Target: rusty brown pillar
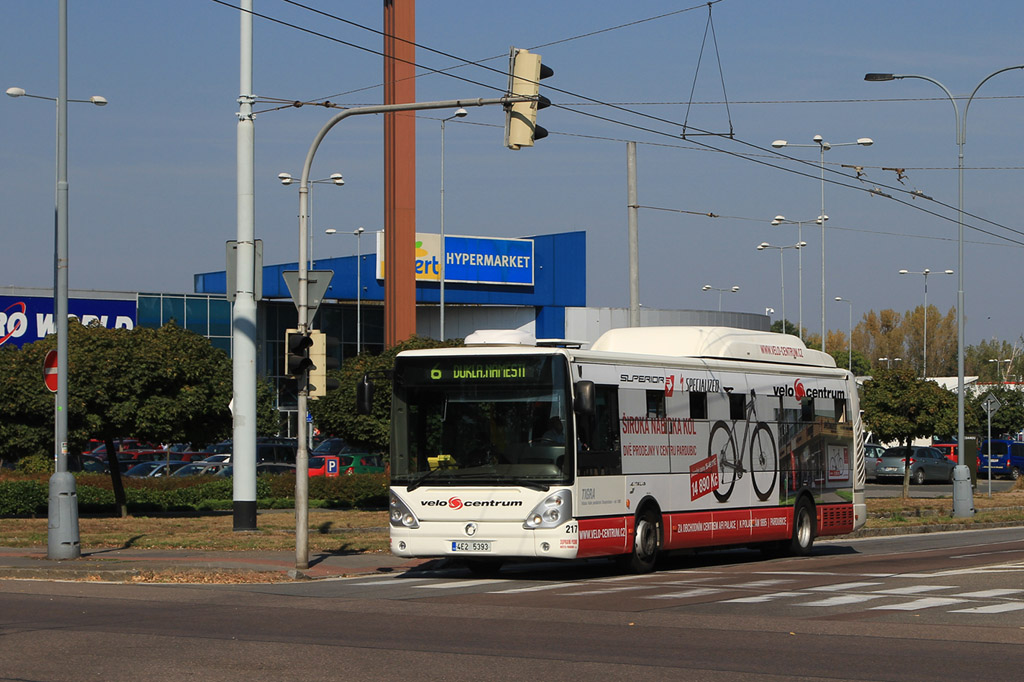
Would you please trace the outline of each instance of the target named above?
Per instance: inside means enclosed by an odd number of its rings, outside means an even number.
[[[416,198],[415,175],[415,112],[385,113],[385,208],[384,212],[385,250],[385,346],[390,347],[413,336],[416,330],[415,263],[415,216]],[[385,105],[416,102],[415,83],[415,0],[384,0],[384,61]]]

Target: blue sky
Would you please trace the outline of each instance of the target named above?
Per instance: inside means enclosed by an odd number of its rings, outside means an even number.
[[[446,140],[446,229],[449,233],[509,237],[574,230],[588,231],[588,303],[593,306],[627,306],[625,141],[638,141],[639,194],[640,212],[641,302],[656,308],[716,308],[717,295],[700,292],[703,285],[742,288],[722,305],[747,312],[781,311],[779,253],[756,251],[757,243],[793,244],[797,229],[769,226],[773,215],[808,221],[820,213],[821,192],[817,149],[771,150],[775,138],[809,145],[815,133],[834,143],[872,137],[872,147],[836,147],[825,155],[828,171],[826,285],[828,327],[846,330],[849,309],[834,296],[853,300],[854,323],[869,309],[907,310],[923,302],[922,277],[899,277],[897,270],[956,269],[956,129],[952,107],[939,88],[920,79],[865,84],[863,73],[874,71],[929,75],[965,99],[983,77],[1000,68],[1024,63],[1019,37],[1024,6],[1007,2],[884,1],[841,2],[724,0],[712,8],[729,116],[711,38],[700,57],[708,10],[697,2],[523,1],[519,17],[507,17],[507,4],[449,0],[419,1],[416,39],[420,44],[488,66],[455,69],[465,80],[427,73],[418,82],[418,100],[500,96],[509,46],[536,48],[556,73],[545,92],[558,105],[539,114],[552,136],[518,153],[502,148],[501,108],[479,108],[448,124]],[[75,289],[189,292],[193,273],[224,269],[224,243],[236,233],[235,172],[239,12],[212,1],[70,0],[70,97],[107,96],[107,108],[74,103],[69,111],[71,286]],[[968,344],[991,336],[1015,342],[1024,332],[1017,272],[1024,250],[1020,204],[1024,71],[1009,71],[988,81],[971,105],[964,152],[966,222],[993,234],[967,229],[965,280]],[[255,11],[336,39],[330,40],[262,19],[255,20],[255,91],[260,97],[373,105],[382,100],[380,36],[277,0],[255,0]],[[54,109],[41,100],[0,99],[2,234],[0,269],[3,285],[50,287],[53,255]],[[369,116],[349,119],[331,132],[315,159],[314,176],[343,172],[345,187],[318,186],[314,193],[315,255],[354,254],[354,238],[323,236],[324,228],[378,230],[383,220],[382,118]],[[330,113],[318,107],[272,111],[263,103],[256,121],[256,228],[268,263],[296,260],[298,192],[275,179],[281,170],[298,174],[310,142]],[[57,0],[7,0],[1,9],[7,30],[0,48],[0,85],[57,95]],[[418,121],[417,223],[419,232],[438,231],[440,115],[427,112]],[[809,224],[803,231],[803,319],[812,333],[820,330],[821,233]],[[382,3],[309,0],[304,4],[377,30],[382,26]],[[929,302],[945,312],[956,303],[956,276],[929,279]],[[786,310],[797,320],[797,258],[786,252]],[[693,87],[688,125],[716,133],[734,131],[735,139],[679,136]],[[457,62],[421,48],[419,63],[440,70]],[[573,40],[567,39],[689,7],[697,9]],[[949,207],[897,192],[916,189]],[[864,166],[863,183],[840,164]],[[903,203],[864,192],[877,186]],[[904,184],[884,168],[906,168]],[[620,108],[588,104],[585,99],[616,103]]]

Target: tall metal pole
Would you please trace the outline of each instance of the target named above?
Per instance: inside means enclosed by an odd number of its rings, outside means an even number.
[[[964,365],[965,345],[964,314],[964,271],[963,260],[964,250],[963,227],[963,148],[965,143],[967,115],[970,103],[982,85],[994,76],[1009,70],[1024,69],[1024,65],[1017,65],[997,70],[982,79],[972,92],[965,105],[962,124],[956,100],[948,89],[936,79],[924,75],[870,73],[865,75],[864,80],[871,82],[896,80],[908,78],[926,80],[941,88],[947,96],[954,108],[958,154],[958,282],[957,304],[958,350],[957,356],[958,376],[958,465],[954,471],[953,500],[953,513],[955,517],[968,517],[974,514],[969,472],[966,467],[965,438],[965,369]]]
[[[927,371],[927,344],[928,322],[928,278],[929,270],[925,268],[924,275],[924,315],[923,319],[924,323],[923,336],[923,359],[922,378],[927,380],[928,376]]]
[[[304,335],[308,330],[308,279],[307,260],[308,208],[308,191],[311,167],[315,154],[326,135],[333,127],[349,116],[409,111],[506,104],[522,101],[533,101],[528,97],[506,97],[500,98],[457,100],[367,106],[347,109],[335,114],[319,131],[311,144],[303,165],[299,191],[299,249],[297,286],[298,290],[298,332]],[[295,502],[296,532],[296,569],[308,569],[308,454],[305,421],[308,407],[308,371],[303,370],[297,378],[299,387],[297,399],[297,411],[300,422],[297,435]],[[394,268],[394,261],[388,260],[388,268]]]
[[[242,0],[240,16],[240,88],[237,133],[237,212],[236,287],[233,311],[232,344],[233,412],[232,448],[233,531],[250,531],[257,529],[256,488],[256,343],[257,317],[255,283],[254,190],[254,134],[252,72],[253,59],[252,34],[252,0]]]
[[[365,230],[361,225],[354,233],[357,238],[357,285],[356,289],[357,297],[357,355],[361,353],[361,292],[362,288],[361,279],[361,236]]]
[[[629,260],[629,287],[630,303],[629,326],[634,327],[640,327],[639,295],[638,210],[636,141],[628,141],[627,146],[628,240]]]
[[[821,211],[819,219],[821,223],[821,327],[822,331],[821,346],[822,353],[826,352],[826,339],[827,335],[826,318],[826,267],[825,224],[827,220],[825,210],[825,181],[824,154],[826,150],[826,144],[819,136],[815,136],[820,148],[821,192]]]
[[[439,340],[445,341],[445,262],[446,258],[445,235],[445,134],[447,118],[442,118],[441,122],[440,189],[440,258],[439,281]]]
[[[58,59],[59,81],[57,103],[57,167],[55,216],[54,311],[57,333],[57,366],[58,386],[55,411],[55,471],[49,482],[48,533],[48,559],[73,559],[81,556],[78,515],[76,481],[67,468],[68,390],[68,186],[67,163],[67,48],[67,0],[59,0],[59,36]]]

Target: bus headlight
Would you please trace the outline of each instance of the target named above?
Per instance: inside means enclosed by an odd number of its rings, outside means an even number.
[[[571,492],[567,490],[560,490],[548,496],[529,513],[524,522],[523,527],[527,529],[554,528],[568,520],[571,514]]]
[[[392,491],[389,495],[390,501],[390,512],[389,516],[391,525],[397,527],[418,528],[419,524],[418,520],[409,507]]]

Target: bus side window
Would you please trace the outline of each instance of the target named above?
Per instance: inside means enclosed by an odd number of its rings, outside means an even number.
[[[708,408],[707,393],[702,391],[689,391],[690,415],[690,419],[708,419]]]
[[[664,419],[666,415],[665,394],[663,390],[647,390],[646,395],[647,417],[650,419]]]
[[[847,410],[848,404],[845,398],[837,398],[834,402],[834,413],[837,422],[847,422]]]
[[[808,422],[813,422],[815,417],[814,406],[814,399],[806,396],[801,402],[801,421]]]
[[[595,426],[592,432],[592,442],[585,442],[581,439],[577,457],[580,475],[613,475],[622,473],[620,437],[618,386],[598,385],[595,388]]]
[[[746,394],[729,393],[729,398],[730,420],[741,420],[746,418]]]

